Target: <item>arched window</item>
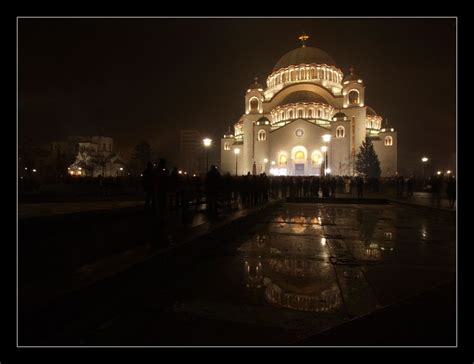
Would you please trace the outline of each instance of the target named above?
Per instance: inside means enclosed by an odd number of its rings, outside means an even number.
[[[256,97],[253,97],[250,101],[249,106],[249,110],[252,111],[258,111],[259,101]]]
[[[311,118],[314,118],[314,114],[313,109],[309,109],[309,116],[307,117]]]
[[[314,151],[312,155],[312,164],[315,165],[320,165],[322,163],[323,159],[322,155],[320,151]]]
[[[293,110],[289,110],[289,113],[288,114],[290,119],[293,118]]]
[[[350,104],[358,104],[359,102],[359,92],[356,90],[351,90],[348,95],[348,99]]]
[[[298,112],[297,117],[299,118],[303,118],[303,109],[299,109]]]
[[[284,118],[284,111],[280,111],[280,120],[283,120]]]
[[[304,74],[305,70],[303,69],[301,69],[300,72],[300,78],[301,80],[305,79],[305,72]]]
[[[225,142],[224,145],[224,150],[229,151],[231,149],[230,144],[229,142]]]
[[[258,131],[257,138],[259,141],[263,141],[266,140],[266,134],[265,130],[262,129]]]
[[[319,108],[317,111],[317,117],[320,118],[321,118],[321,111]]]
[[[384,140],[384,145],[387,146],[392,146],[393,144],[393,138],[390,136],[386,136]]]
[[[315,68],[311,68],[311,77],[312,79],[316,78],[316,70]]]
[[[279,166],[286,166],[287,162],[287,156],[285,154],[281,154],[278,160],[279,162]]]
[[[345,136],[345,128],[342,126],[338,126],[336,129],[336,138],[344,138]]]
[[[301,160],[305,159],[305,155],[304,151],[297,151],[295,154],[295,160]]]

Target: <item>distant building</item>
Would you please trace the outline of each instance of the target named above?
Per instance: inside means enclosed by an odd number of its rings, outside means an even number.
[[[366,137],[371,139],[380,162],[382,176],[393,176],[397,174],[397,133],[394,127],[389,125],[382,125],[383,118],[365,103],[365,82],[351,68],[349,74],[344,75],[331,56],[321,49],[304,45],[309,36],[301,35],[302,46],[287,53],[280,58],[267,78],[265,86],[256,81],[246,90],[244,113],[234,125],[234,131],[222,136],[220,152],[222,173],[245,174],[249,172],[255,174],[264,172],[276,175],[322,175],[327,165],[327,173],[335,175],[355,175],[355,161],[359,148]]]
[[[87,176],[96,177],[100,175],[104,177],[113,177],[120,176],[125,174],[125,163],[120,155],[113,150],[113,141],[112,137],[96,136],[90,137],[77,137],[77,154],[75,160],[68,168],[68,174],[75,176]],[[56,144],[59,148],[65,145]]]

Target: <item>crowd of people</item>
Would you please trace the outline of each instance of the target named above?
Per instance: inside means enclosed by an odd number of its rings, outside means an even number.
[[[335,198],[337,194],[351,194],[356,188],[358,197],[362,198],[365,189],[378,191],[378,180],[366,180],[362,177],[334,176],[321,177],[317,176],[268,176],[264,173],[257,175],[252,175],[232,176],[228,174],[221,175],[217,167],[213,165],[204,177],[181,173],[176,167],[169,171],[165,160],[161,159],[156,166],[149,162],[142,174],[142,184],[145,194],[145,210],[160,216],[160,221],[164,223],[165,216],[172,210],[182,209],[183,214],[198,208],[202,203],[206,203],[207,210],[210,216],[216,216],[219,207],[228,208],[234,207],[240,204],[245,207],[266,203],[269,199],[286,198]]]

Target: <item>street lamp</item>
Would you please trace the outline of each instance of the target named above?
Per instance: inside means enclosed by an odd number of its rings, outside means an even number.
[[[266,173],[266,164],[268,163],[268,159],[266,158],[265,157],[263,161],[264,163],[264,173]]]
[[[446,172],[448,175],[451,174],[451,170],[447,170],[447,172]]]
[[[234,153],[236,157],[236,169],[235,174],[237,177],[238,165],[238,156],[240,152],[240,149],[239,148],[235,148],[234,151]]]
[[[421,159],[422,163],[422,168],[423,166],[422,170],[423,184],[424,186],[425,180],[425,167],[426,163],[430,160],[426,157],[422,157]]]
[[[331,135],[329,134],[324,134],[322,137],[323,141],[327,144],[324,146],[321,148],[325,154],[325,176],[329,173],[328,170],[328,155],[327,150],[328,152],[328,147],[327,145],[330,141],[331,139]]]
[[[324,174],[326,177],[327,164],[327,160],[326,155],[328,148],[327,146],[322,146],[321,149],[322,153],[323,151],[324,157]]]
[[[210,147],[212,143],[212,139],[208,138],[204,138],[203,140],[203,144],[206,149],[206,173],[208,170],[208,155],[209,147]]]

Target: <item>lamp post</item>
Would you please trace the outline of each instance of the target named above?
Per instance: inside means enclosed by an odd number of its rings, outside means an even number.
[[[423,184],[423,188],[425,184],[425,167],[426,163],[430,160],[426,157],[422,157],[421,159],[422,163],[422,172]]]
[[[208,155],[209,149],[212,143],[212,139],[208,138],[204,138],[203,140],[203,144],[206,150],[206,174],[208,170]]]
[[[327,164],[326,154],[328,149],[327,146],[322,146],[321,149],[322,153],[323,151],[324,159],[324,176],[326,176]]]
[[[264,163],[264,173],[266,173],[266,164],[268,163],[268,159],[266,158],[265,157],[263,161]]]
[[[328,152],[327,154],[328,148],[328,143],[329,143],[331,139],[331,135],[329,134],[324,134],[322,137],[323,141],[325,142],[325,146],[321,148],[325,153],[325,166],[324,175],[326,176],[328,172]],[[323,149],[324,147],[324,151]]]
[[[236,157],[236,167],[235,174],[237,177],[238,165],[238,156],[240,152],[240,149],[239,148],[235,148],[234,151],[234,153]]]

